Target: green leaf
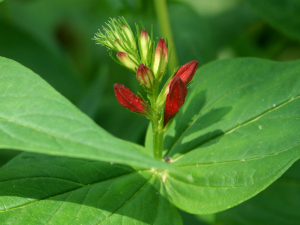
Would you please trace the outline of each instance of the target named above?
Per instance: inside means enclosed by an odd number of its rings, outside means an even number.
[[[244,0],[252,7],[258,11],[269,23],[291,37],[300,40],[300,29],[299,31],[300,23],[300,19],[299,15],[300,7],[300,0],[266,0],[262,1],[258,0]]]
[[[180,216],[175,207],[169,202],[165,196],[164,189],[157,174],[149,170],[145,170],[137,171],[127,166],[87,160],[27,153],[23,153],[17,157],[5,166],[0,169],[0,218],[1,224],[84,224],[92,225],[97,224],[171,224],[178,225],[182,224]]]
[[[145,168],[171,169],[174,168],[167,164],[150,157],[145,153],[143,153],[144,148],[121,140],[114,137],[95,124],[92,120],[82,113],[74,106],[38,76],[30,70],[15,62],[1,57],[0,60],[0,94],[1,98],[0,105],[0,148],[4,148],[65,156],[76,157],[104,161],[128,164]]]
[[[4,165],[13,158],[17,155],[21,153],[20,151],[14,151],[3,149],[1,150],[0,151],[0,167],[2,167]]]
[[[189,87],[189,91],[186,101],[166,135],[165,140],[164,153],[171,158],[171,162],[183,171],[191,173],[195,182],[190,185],[173,174],[167,177],[165,184],[167,192],[176,206],[190,213],[207,214],[217,212],[229,208],[246,200],[263,190],[286,171],[300,156],[300,119],[300,62],[274,62],[248,58],[246,59],[234,59],[214,62],[206,65],[199,69],[195,76],[193,84]]]
[[[85,89],[78,75],[69,67],[67,62],[52,49],[44,43],[32,37],[32,36],[16,26],[4,20],[0,20],[0,48],[1,56],[12,59],[31,69],[37,73],[54,87],[58,91],[75,103],[81,97],[82,93]]]
[[[216,221],[220,222],[225,225],[229,224],[244,225],[295,225],[299,224],[300,218],[299,210],[300,206],[300,161],[298,161],[280,178],[264,191],[253,198],[231,209],[225,211],[216,215]]]

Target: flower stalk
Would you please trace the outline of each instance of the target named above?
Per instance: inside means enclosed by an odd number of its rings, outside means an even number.
[[[159,88],[163,77],[166,73],[167,66],[170,60],[169,58],[168,41],[161,37],[156,45],[153,39],[153,33],[151,30],[151,38],[144,28],[140,31],[139,26],[136,24],[137,35],[135,36],[125,19],[121,17],[120,19],[112,19],[107,24],[107,28],[103,26],[104,34],[100,31],[96,35],[94,39],[100,44],[107,47],[111,51],[117,51],[116,57],[109,53],[115,61],[124,66],[135,73],[137,80],[147,93],[147,98],[136,95],[128,88],[120,84],[115,84],[114,89],[117,100],[122,106],[132,111],[141,115],[145,115],[151,121],[153,138],[153,157],[160,159],[167,157],[163,155],[163,148],[164,134],[170,126],[174,118],[184,103],[187,92],[187,85],[192,79],[196,71],[198,63],[195,60],[188,63],[179,68],[176,73],[169,78],[161,90]]]

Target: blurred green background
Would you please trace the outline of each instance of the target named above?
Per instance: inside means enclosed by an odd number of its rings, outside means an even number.
[[[109,56],[106,48],[96,44],[92,39],[97,31],[112,17],[124,16],[132,27],[141,20],[150,33],[151,23],[154,27],[154,37],[162,37],[161,32],[158,19],[154,1],[150,0],[5,0],[0,3],[0,55],[14,60],[26,66],[41,76],[63,95],[76,105],[102,127],[117,137],[138,143],[143,144],[148,122],[143,116],[136,115],[121,107],[115,99],[113,89],[113,83],[120,83],[125,85],[135,92],[141,91],[134,74],[114,62]],[[199,61],[199,66],[214,60],[237,57],[255,57],[283,61],[300,59],[300,12],[300,1],[292,0],[168,0],[167,5],[179,66],[195,59]],[[182,213],[184,224],[300,224],[300,212],[294,211],[300,208],[300,179],[299,174],[300,164],[296,163],[286,174],[258,196],[232,209],[214,215],[198,216]],[[0,166],[20,152],[14,151],[0,150]]]

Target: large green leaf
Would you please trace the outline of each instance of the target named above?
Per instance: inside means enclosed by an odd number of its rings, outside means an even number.
[[[244,0],[251,6],[255,9],[271,24],[288,35],[297,39],[300,40],[300,32],[299,28],[300,24],[300,18],[299,14],[300,8],[300,0],[263,0],[265,1],[257,0]]]
[[[207,214],[223,210],[233,206],[253,196],[264,189],[287,170],[300,156],[300,150],[299,146],[300,116],[300,62],[273,62],[265,60],[251,59],[233,59],[214,62],[200,68],[196,74],[193,83],[190,87],[186,101],[166,135],[164,150],[174,164],[184,171],[189,171],[195,180],[193,184],[188,184],[173,174],[167,177],[165,184],[167,192],[175,205],[180,208],[191,213]],[[147,143],[152,143],[148,139]]]
[[[122,165],[80,159],[43,155],[31,153],[23,153],[0,169],[0,220],[2,225],[15,224],[28,224],[32,225],[39,224],[68,224],[72,225],[83,224],[89,225],[98,224],[153,224],[160,225],[167,224],[178,225],[182,224],[180,216],[176,209],[168,200],[164,195],[164,186],[162,185],[158,176],[150,170],[136,171],[130,167]]]
[[[82,113],[74,106],[38,76],[30,70],[15,62],[1,57],[0,60],[0,94],[1,98],[0,105],[0,148],[4,148],[58,155],[83,158],[104,161],[123,163],[142,167],[143,168],[158,168],[162,169],[173,168],[168,165],[150,157],[145,153],[143,148],[121,140],[114,137],[95,124],[92,120]]]
[[[239,225],[298,225],[300,220],[300,215],[299,211],[300,207],[300,161],[298,161],[280,178],[264,191],[258,195],[240,205],[216,215],[215,219],[219,224],[230,225],[232,224]]]

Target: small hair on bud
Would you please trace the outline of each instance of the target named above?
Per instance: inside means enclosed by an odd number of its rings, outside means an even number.
[[[127,53],[123,52],[118,52],[117,55],[118,60],[119,58],[120,63],[129,69],[135,72],[138,66],[137,62],[135,61],[134,61],[133,57],[129,57],[131,56]]]
[[[118,51],[123,52],[125,52],[124,48],[121,46],[121,42],[120,39],[116,39],[114,40],[115,44],[115,45]]]
[[[122,28],[130,43],[130,48],[133,48],[135,50],[137,49],[135,37],[132,31],[125,25],[123,25]]]

